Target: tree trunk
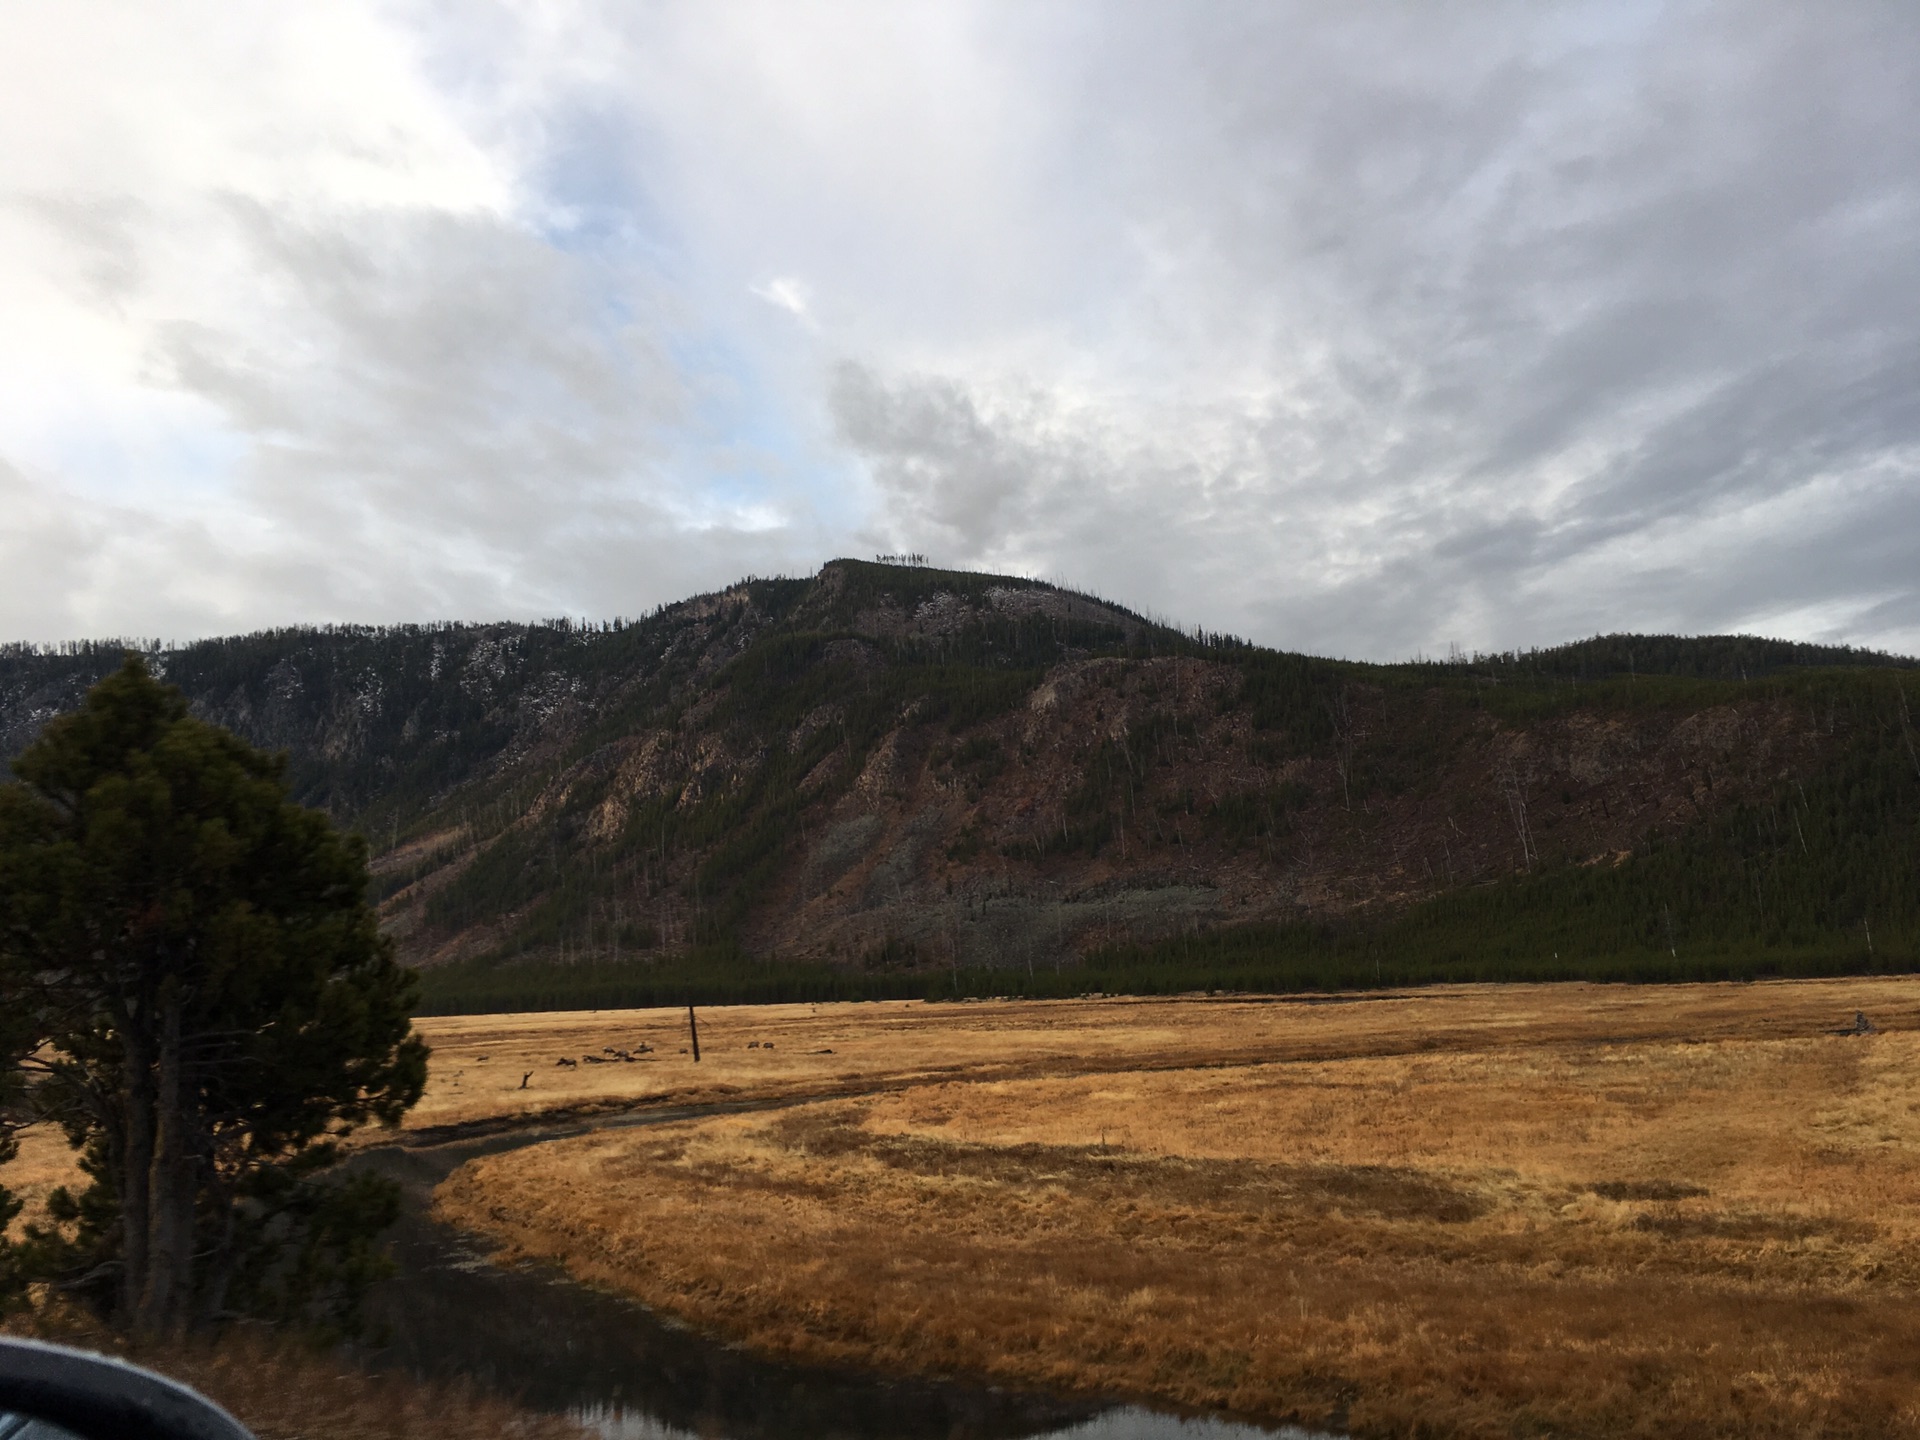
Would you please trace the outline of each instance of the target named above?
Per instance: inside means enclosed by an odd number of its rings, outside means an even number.
[[[125,1087],[120,1101],[123,1114],[123,1143],[119,1161],[123,1271],[121,1277],[119,1311],[124,1318],[136,1314],[146,1284],[149,1223],[149,1186],[154,1147],[154,1105],[152,1059],[144,1030],[146,1015],[120,1017],[125,1041]]]
[[[183,1329],[191,1292],[195,1198],[193,1156],[186,1115],[181,1038],[181,988],[177,979],[170,979],[161,986],[160,1029],[154,1099],[154,1143],[148,1188],[147,1271],[135,1317],[136,1332],[151,1338],[173,1338]]]
[[[223,1186],[215,1185],[217,1204],[224,1210],[220,1244],[212,1259],[205,1284],[205,1295],[199,1313],[202,1322],[210,1325],[218,1322],[223,1316],[236,1262],[235,1245],[238,1211],[232,1195]]]

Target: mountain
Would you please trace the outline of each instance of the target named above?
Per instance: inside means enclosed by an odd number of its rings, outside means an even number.
[[[1028,579],[839,560],[809,579],[750,580],[625,623],[289,629],[149,652],[201,715],[288,755],[295,793],[369,836],[384,919],[440,1006],[553,1004],[667,997],[1139,988],[1565,974],[1735,974],[1910,965],[1920,936],[1920,766],[1911,714],[1920,686],[1912,659],[1747,637],[1608,636],[1542,651],[1395,665],[1341,663],[1168,628],[1114,604]],[[0,751],[12,755],[120,660],[120,644],[0,650]]]

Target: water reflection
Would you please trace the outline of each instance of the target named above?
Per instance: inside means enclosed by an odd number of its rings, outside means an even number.
[[[1205,1417],[1184,1417],[1129,1406],[1115,1408],[1065,1427],[1038,1432],[1031,1440],[1339,1440],[1332,1436],[1288,1426],[1273,1430]],[[603,1406],[578,1408],[571,1414],[604,1440],[713,1440],[708,1436],[666,1424],[651,1416]]]
[[[1269,1429],[1205,1417],[1180,1417],[1134,1407],[1120,1407],[1051,1434],[1054,1440],[1339,1440],[1335,1437],[1291,1426]]]

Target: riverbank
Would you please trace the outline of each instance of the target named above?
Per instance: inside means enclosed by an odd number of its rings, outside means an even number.
[[[745,1098],[824,1084],[884,1092],[564,1139],[472,1161],[440,1188],[442,1216],[756,1350],[812,1362],[979,1374],[1025,1386],[1138,1396],[1370,1434],[1920,1435],[1919,1102],[1920,983],[1866,980],[1734,986],[1463,989],[1327,1006],[1230,1001],[826,1007],[716,1016],[710,1035],[744,1027],[700,1086]],[[667,1022],[651,1012],[497,1027],[539,1045]],[[644,1078],[643,1102],[693,1080],[679,1057]],[[634,1084],[619,1061],[592,1085]],[[1843,1035],[1860,1009],[1877,1033]],[[465,1094],[438,1110],[474,1118]],[[782,1047],[835,1053],[784,1060]]]
[[[538,1126],[438,1143],[418,1141],[366,1150],[349,1161],[399,1183],[400,1217],[388,1240],[397,1271],[369,1294],[368,1317],[386,1339],[363,1358],[379,1368],[432,1379],[481,1384],[529,1409],[578,1416],[610,1440],[708,1437],[712,1440],[1013,1440],[1067,1432],[1106,1408],[1095,1402],[1010,1391],[968,1380],[928,1380],[852,1367],[794,1366],[733,1346],[610,1292],[573,1283],[552,1267],[491,1263],[484,1240],[435,1220],[428,1214],[434,1189],[464,1162],[546,1144],[578,1128]],[[688,1111],[651,1111],[602,1124],[645,1127],[689,1117]],[[1134,1440],[1149,1440],[1162,1432],[1135,1427]]]

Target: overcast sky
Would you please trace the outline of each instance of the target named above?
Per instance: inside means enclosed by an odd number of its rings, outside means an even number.
[[[0,638],[215,634],[285,623],[630,614],[753,573],[808,573],[831,556],[918,549],[940,563],[1058,578],[1166,617],[1290,648],[1370,658],[1551,643],[1606,630],[1753,631],[1920,651],[1920,32],[1906,4],[1174,3],[994,3],[242,4],[11,0],[0,19]]]

